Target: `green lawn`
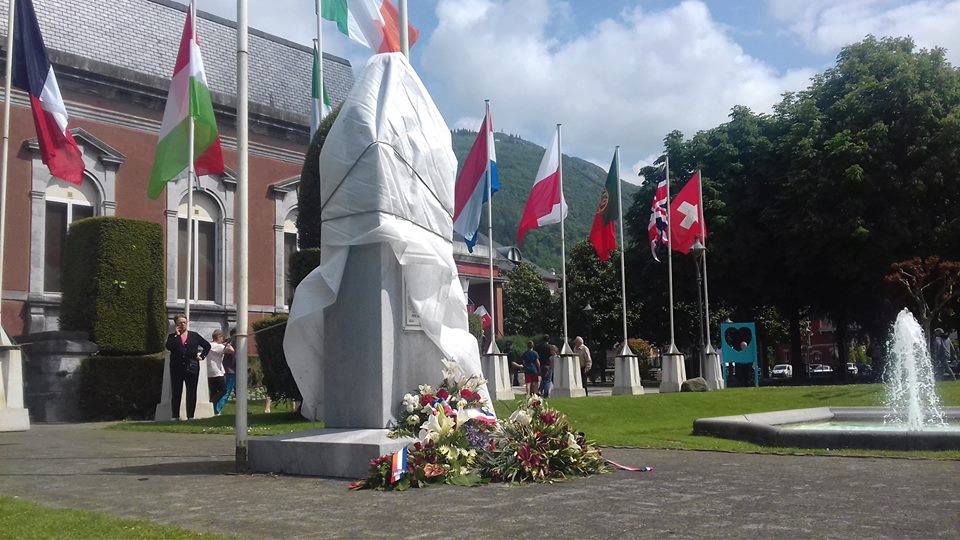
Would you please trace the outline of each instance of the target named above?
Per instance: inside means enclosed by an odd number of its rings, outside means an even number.
[[[960,459],[960,451],[938,452],[907,452],[860,450],[826,450],[765,447],[746,442],[692,435],[693,421],[698,418],[732,415],[799,408],[830,406],[873,406],[882,403],[883,385],[867,385],[736,388],[718,392],[655,394],[639,396],[591,397],[580,399],[551,399],[550,404],[568,415],[575,426],[601,445],[675,449],[773,453]],[[233,434],[234,421],[232,403],[220,417],[189,422],[167,423],[141,422],[125,422],[114,425],[108,429],[189,433]],[[272,435],[322,427],[322,423],[308,422],[289,412],[289,408],[275,407],[272,414],[262,414],[263,402],[251,402],[249,423],[251,435]],[[950,382],[939,385],[939,392],[944,406],[960,406],[960,382]],[[499,415],[507,416],[516,405],[509,402],[500,402],[495,406]]]
[[[291,412],[289,403],[274,403],[272,413],[263,413],[265,401],[249,401],[248,432],[251,436],[276,435],[305,430],[323,428],[323,423],[311,422]],[[111,425],[108,429],[128,431],[154,431],[174,433],[211,434],[235,434],[235,404],[230,401],[220,416],[198,420],[174,422],[137,422],[129,421]]]
[[[146,521],[117,518],[100,513],[80,510],[62,509],[43,506],[15,498],[0,496],[0,537],[5,538],[30,539],[37,538],[71,538],[95,539],[118,538],[165,539],[224,538],[221,536],[194,532],[177,527],[161,525]]]
[[[905,452],[858,450],[814,450],[765,447],[746,442],[692,435],[693,421],[698,418],[722,416],[789,409],[828,406],[877,406],[882,402],[883,386],[868,385],[743,388],[703,393],[680,393],[550,400],[550,404],[568,415],[572,423],[601,445],[717,451],[904,457],[930,457],[944,459],[960,459],[960,451],[940,452]],[[950,382],[938,386],[943,405],[960,406],[960,382]],[[506,402],[497,403],[498,415],[509,414],[514,405]]]

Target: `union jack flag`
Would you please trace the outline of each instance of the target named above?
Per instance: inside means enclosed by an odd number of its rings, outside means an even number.
[[[656,253],[668,245],[668,239],[667,184],[665,176],[666,171],[664,166],[662,166],[663,172],[657,176],[661,178],[657,186],[651,207],[651,211],[648,229],[648,237],[650,241],[652,256],[657,262],[661,262]]]

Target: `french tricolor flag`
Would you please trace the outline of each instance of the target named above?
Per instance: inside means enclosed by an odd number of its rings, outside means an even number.
[[[454,231],[463,236],[471,253],[476,242],[483,206],[487,201],[487,173],[489,169],[492,192],[497,192],[500,186],[496,162],[494,135],[489,106],[477,137],[464,163],[456,182],[455,188]]]
[[[49,61],[34,9],[32,0],[18,0],[15,9],[14,38],[11,82],[13,86],[29,94],[42,160],[48,167],[52,175],[78,185],[82,183],[84,167],[80,151],[68,127],[68,117],[52,66]]]

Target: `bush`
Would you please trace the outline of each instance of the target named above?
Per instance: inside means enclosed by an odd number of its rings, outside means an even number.
[[[269,396],[275,401],[288,400],[302,401],[302,396],[287,364],[283,350],[283,342],[288,315],[277,315],[259,320],[253,324],[258,353],[263,375],[263,382]]]
[[[482,350],[483,344],[483,336],[482,321],[481,317],[473,313],[468,313],[468,323],[469,331],[475,338]]]
[[[320,264],[320,248],[306,248],[293,253],[290,260],[290,265],[288,278],[291,290],[295,290],[301,281],[314,269]]]
[[[82,360],[79,372],[78,403],[83,420],[153,419],[156,405],[160,402],[162,389],[165,357],[163,353],[142,356],[93,356]]]
[[[166,317],[163,248],[163,231],[159,224],[115,217],[95,217],[77,221],[71,225],[64,249],[63,267],[69,270],[64,273],[60,324],[61,330],[85,331],[98,346],[102,355],[126,356],[155,353],[163,350],[166,331]]]

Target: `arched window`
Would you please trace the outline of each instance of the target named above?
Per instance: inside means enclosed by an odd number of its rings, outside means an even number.
[[[96,189],[87,178],[79,187],[53,177],[44,192],[45,212],[44,251],[44,271],[43,275],[44,291],[51,292],[60,292],[62,288],[62,261],[65,242],[70,224],[81,219],[97,215],[100,204],[99,197]]]
[[[217,284],[220,271],[221,213],[217,204],[211,197],[201,192],[195,192],[193,198],[193,217],[191,221],[193,228],[192,287],[193,291],[192,299],[198,301],[216,302],[219,291]],[[188,236],[187,222],[188,206],[185,196],[178,209],[178,276],[177,283],[178,299],[186,299],[187,256]]]
[[[290,211],[284,221],[283,226],[284,268],[284,298],[287,306],[291,305],[293,296],[294,288],[290,286],[290,265],[293,254],[299,250],[296,224],[297,214],[297,210],[295,209]]]

